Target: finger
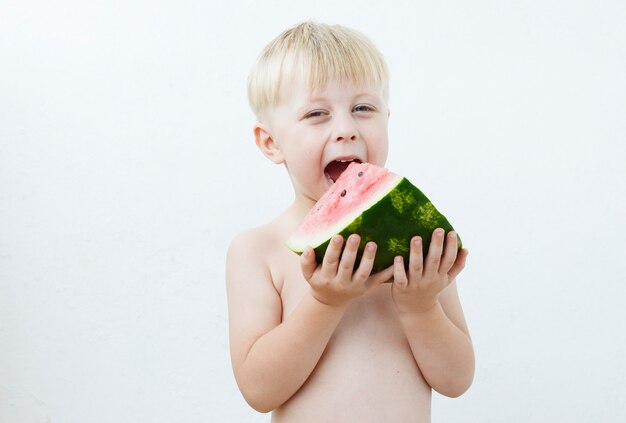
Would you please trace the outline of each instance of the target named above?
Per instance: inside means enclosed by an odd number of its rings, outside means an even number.
[[[423,268],[423,250],[422,241],[421,237],[417,236],[411,240],[411,244],[409,256],[409,272],[408,279],[409,281],[414,278],[418,278],[422,276]]]
[[[447,274],[455,262],[457,256],[458,248],[457,241],[457,237],[456,232],[452,231],[447,234],[447,239],[445,243],[443,256],[441,260],[439,271],[440,274]]]
[[[360,241],[360,237],[355,234],[351,234],[348,238],[344,249],[340,259],[339,268],[337,274],[341,278],[351,280],[352,274],[354,271],[354,267]]]
[[[408,281],[404,266],[404,261],[402,256],[398,256],[394,258],[393,269],[393,273],[394,283],[401,287],[405,287],[408,285]]]
[[[426,258],[425,270],[428,272],[438,272],[442,253],[444,235],[445,231],[441,228],[437,228],[432,235],[430,244],[428,254]]]
[[[333,277],[337,274],[337,269],[341,253],[343,242],[343,237],[340,235],[334,235],[331,239],[322,261],[322,274],[327,277]]]
[[[469,254],[469,249],[463,248],[458,253],[454,264],[450,270],[448,271],[448,275],[450,280],[455,279],[458,274],[465,268],[466,260]]]
[[[394,272],[394,266],[392,265],[387,268],[380,271],[372,275],[367,279],[366,284],[367,287],[380,285],[381,284],[392,280]]]
[[[366,281],[370,275],[371,271],[373,267],[377,247],[376,243],[372,242],[368,242],[366,245],[358,267],[354,274],[353,279],[355,282],[359,282],[361,283]]]
[[[302,253],[300,258],[300,262],[303,276],[306,280],[310,280],[314,272],[317,267],[317,263],[315,257],[314,251],[311,246],[307,246]]]

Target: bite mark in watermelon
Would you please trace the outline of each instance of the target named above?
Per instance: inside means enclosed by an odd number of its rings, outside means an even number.
[[[378,166],[366,163],[351,163],[336,181],[314,206],[286,242],[287,247],[300,255],[308,245],[314,248],[317,261],[321,261],[333,235],[340,234],[345,238],[354,233],[361,237],[356,263],[357,266],[368,241],[375,241],[378,247],[372,273],[386,268],[392,264],[395,256],[402,255],[407,266],[411,237],[418,236],[422,237],[423,253],[427,254],[432,234],[435,229],[441,227],[447,232],[454,230],[452,226],[423,193],[407,179]],[[461,238],[457,237],[458,248],[462,247]]]

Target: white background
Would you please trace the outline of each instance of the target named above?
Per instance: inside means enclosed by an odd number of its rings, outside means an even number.
[[[266,422],[269,417],[250,410],[237,390],[229,363],[224,272],[225,250],[235,233],[271,219],[291,202],[292,192],[285,170],[268,162],[254,147],[245,89],[246,74],[262,47],[285,28],[306,19],[348,25],[366,33],[384,53],[391,69],[390,169],[407,176],[425,192],[457,228],[470,252],[468,266],[459,279],[459,288],[477,353],[476,379],[470,390],[458,400],[433,396],[433,422],[614,422],[626,420],[625,254],[626,218],[626,7],[622,1],[317,1],[313,2],[263,1],[222,2],[200,1],[0,1],[0,423],[61,422]]]

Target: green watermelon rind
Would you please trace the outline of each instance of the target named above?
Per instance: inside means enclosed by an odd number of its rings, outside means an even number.
[[[336,233],[346,238],[352,234],[358,234],[361,238],[355,266],[359,264],[366,244],[371,241],[377,242],[377,250],[372,273],[385,269],[392,264],[395,257],[400,255],[404,257],[405,266],[408,266],[408,261],[411,237],[421,236],[424,257],[428,252],[433,231],[437,228],[442,228],[447,232],[455,230],[443,214],[439,212],[428,198],[414,185],[407,179],[402,177],[397,184],[385,195],[362,211],[358,211],[357,216],[350,219],[350,223],[341,225],[342,229],[332,233],[327,233],[323,242],[316,245],[309,245],[314,248],[317,261],[321,263],[331,238]],[[307,241],[290,239],[287,243],[288,247],[297,253],[301,255]],[[457,237],[457,248],[462,248],[461,238]]]

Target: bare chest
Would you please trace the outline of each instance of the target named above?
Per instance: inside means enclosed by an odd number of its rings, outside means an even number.
[[[359,298],[352,300],[329,342],[318,364],[303,386],[290,400],[274,413],[273,421],[362,421],[385,421],[424,422],[429,421],[431,390],[424,380],[411,352],[408,342],[398,319],[391,295],[391,284],[383,284]],[[301,274],[298,257],[287,255],[282,268],[286,269],[277,285],[281,295],[283,310],[282,319],[286,321],[310,287]],[[394,404],[394,409],[387,409],[385,404]]]
[[[355,362],[354,358],[358,357],[357,363],[371,360],[380,361],[387,356],[407,355],[413,361],[408,342],[400,324],[391,295],[391,284],[387,283],[377,287],[362,296],[351,301],[343,317],[330,340],[320,364],[331,367],[333,371],[340,371],[339,366],[346,366],[355,367],[359,364],[352,364],[348,365],[347,361]],[[282,321],[288,320],[291,314],[310,287],[302,275],[297,259],[294,266],[285,267],[289,269],[282,281],[280,292],[283,310],[282,315]],[[322,370],[324,366],[318,366],[318,370]]]

